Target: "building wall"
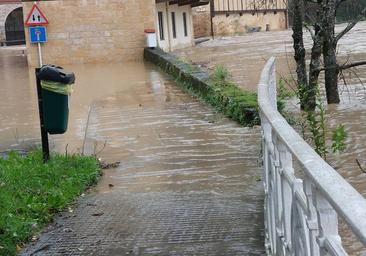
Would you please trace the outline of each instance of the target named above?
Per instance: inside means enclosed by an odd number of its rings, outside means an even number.
[[[266,28],[268,23],[270,30],[282,30],[287,28],[287,13],[286,8],[282,10],[254,11],[251,12],[246,10],[239,14],[240,10],[238,10],[238,13],[233,13],[222,11],[219,13],[215,13],[213,20],[213,25],[214,35],[221,36],[236,35],[246,33],[250,27],[260,27],[263,32]],[[210,6],[206,5],[193,9],[193,17],[195,36],[198,37],[211,36]],[[221,3],[227,3],[225,1]],[[285,8],[282,5],[281,8]],[[215,0],[216,2],[220,0]]]
[[[277,13],[272,11],[268,11],[267,13],[262,12],[254,13],[254,15],[251,13],[244,13],[240,16],[239,14],[230,14],[228,17],[224,14],[215,15],[213,19],[214,34],[221,36],[242,34],[248,32],[249,27],[261,27],[261,31],[265,31],[268,25],[270,30],[281,30],[286,29],[287,25],[286,16],[286,11],[277,11]]]
[[[143,49],[146,44],[144,29],[155,27],[154,19],[155,15],[155,0],[71,0],[57,0],[53,1],[41,1],[37,3],[47,17],[50,23],[47,27],[48,41],[42,47],[44,59],[44,63],[54,63],[59,65],[75,63],[84,63],[107,62],[134,60],[140,60],[143,56]],[[29,65],[34,66],[38,66],[37,52],[37,46],[29,44],[28,35],[26,30],[28,61]],[[34,2],[23,2],[23,8],[24,16],[26,17]]]
[[[0,42],[5,41],[6,37],[5,34],[5,23],[6,19],[11,12],[16,9],[23,6],[22,5],[21,3],[2,3],[2,5],[0,1]]]
[[[156,19],[157,29],[156,29],[159,47],[165,51],[170,51],[181,48],[192,46],[194,45],[193,36],[193,30],[192,11],[190,5],[182,6],[174,5],[170,5],[167,3],[160,3],[156,5]],[[158,23],[158,11],[163,13],[164,40],[160,39]],[[175,13],[176,33],[176,38],[173,38],[172,13],[173,12]],[[183,13],[186,13],[187,23],[187,36],[184,35]]]

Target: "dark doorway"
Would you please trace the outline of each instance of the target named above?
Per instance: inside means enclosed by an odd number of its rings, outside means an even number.
[[[23,23],[23,12],[22,7],[19,7],[11,12],[6,19],[5,24],[6,44],[7,45],[16,45],[25,44],[24,21]]]

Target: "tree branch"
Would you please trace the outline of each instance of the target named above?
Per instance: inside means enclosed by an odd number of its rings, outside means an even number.
[[[308,29],[308,33],[309,32],[311,36],[313,41],[317,40],[316,39],[314,31],[312,30],[308,24],[305,23],[303,24],[306,29],[307,31]]]
[[[354,20],[347,25],[345,29],[338,34],[335,38],[335,42],[337,42],[347,33],[364,17],[366,16],[366,6],[361,12],[359,16]]]
[[[339,69],[343,69],[341,70],[352,68],[357,66],[366,65],[366,61],[360,61],[358,62],[351,63],[349,64],[345,64],[341,66],[339,66]]]

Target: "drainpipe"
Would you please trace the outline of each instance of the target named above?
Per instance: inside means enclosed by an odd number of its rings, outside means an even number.
[[[170,24],[169,7],[168,9],[169,3],[170,2],[166,2],[166,10],[167,24],[168,36],[169,52],[173,51],[172,50],[171,39]]]
[[[211,29],[211,34],[213,40],[214,38],[214,31],[213,18],[215,15],[215,11],[214,0],[211,0],[210,3],[210,13]]]

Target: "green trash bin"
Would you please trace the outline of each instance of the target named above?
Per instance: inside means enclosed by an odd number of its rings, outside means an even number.
[[[44,65],[40,70],[38,74],[41,84],[42,103],[43,107],[44,127],[46,131],[50,134],[62,134],[66,132],[68,124],[69,110],[69,101],[70,95],[72,91],[72,85],[75,81],[75,77],[73,73],[69,73],[64,71],[61,67],[57,67],[53,65]]]

